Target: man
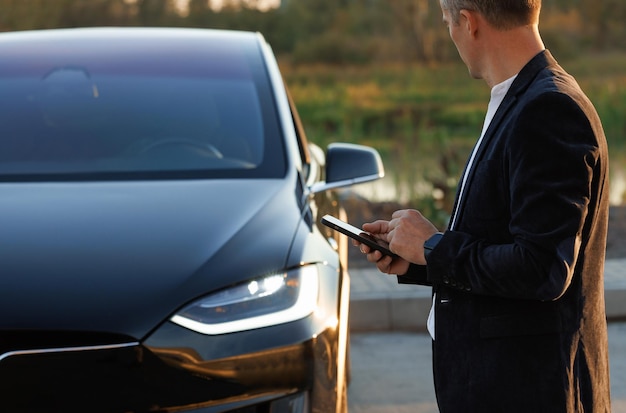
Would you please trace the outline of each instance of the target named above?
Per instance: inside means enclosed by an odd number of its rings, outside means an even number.
[[[566,73],[545,49],[538,28],[541,0],[441,0],[444,22],[471,76],[485,81],[492,91],[484,129],[461,180],[449,228],[442,234],[416,210],[395,211],[391,220],[365,224],[362,228],[387,241],[398,258],[392,258],[361,244],[361,251],[384,273],[398,274],[399,283],[433,285],[433,308],[428,323],[433,339],[433,366],[436,395],[441,412],[610,412],[608,349],[603,286],[603,268],[608,218],[608,157],[606,141],[598,115],[573,78]]]

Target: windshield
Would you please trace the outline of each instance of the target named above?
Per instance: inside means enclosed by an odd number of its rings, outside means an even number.
[[[233,178],[242,177],[279,177],[284,173],[284,158],[277,119],[266,76],[256,73],[259,67],[224,74],[227,70],[207,71],[207,75],[189,74],[188,70],[156,70],[147,63],[145,72],[135,65],[99,72],[90,68],[89,64],[46,67],[40,63],[38,72],[13,70],[11,76],[3,72],[0,82],[0,180],[15,180],[176,178],[183,177]],[[221,69],[228,67],[228,61],[220,60]],[[236,59],[237,65],[247,60]],[[190,62],[180,62],[181,68]]]

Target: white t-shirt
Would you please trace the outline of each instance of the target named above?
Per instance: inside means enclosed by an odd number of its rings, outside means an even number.
[[[491,91],[491,95],[486,116],[480,138],[474,147],[463,176],[458,199],[457,205],[459,205],[464,193],[469,172],[473,166],[474,159],[478,150],[480,147],[484,136],[499,107],[513,82],[517,76],[516,75],[494,86]],[[433,301],[427,322],[427,328],[434,341],[435,335],[435,295],[433,295]],[[448,230],[454,230],[456,226],[456,221],[459,208],[457,207]]]

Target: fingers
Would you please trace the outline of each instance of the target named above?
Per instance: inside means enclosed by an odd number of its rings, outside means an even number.
[[[363,230],[370,233],[374,235],[378,234],[382,234],[388,232],[388,226],[389,222],[385,220],[378,220],[371,223],[367,223],[363,224]]]
[[[396,257],[385,256],[379,251],[358,242],[353,242],[353,245],[358,246],[361,252],[366,255],[367,260],[376,265],[377,269],[382,272],[388,274],[404,274],[408,269],[411,261],[409,261],[414,254],[413,247],[416,239],[420,240],[419,229],[416,235],[416,228],[426,222],[431,225],[422,215],[419,211],[413,210],[399,210],[393,213],[390,221],[384,220],[379,220],[369,223],[363,224],[362,229],[377,238],[386,241],[393,252],[400,256]]]
[[[363,244],[355,240],[352,241],[352,242],[354,246],[359,247],[360,252],[364,254],[370,254],[371,251],[372,253],[372,249],[368,246],[369,245]]]
[[[360,252],[366,255],[366,258],[369,262],[376,263],[383,257],[383,255],[380,251],[372,249],[372,248],[365,244],[364,244],[357,242],[352,242],[355,246],[359,247]]]
[[[402,217],[406,217],[412,215],[420,217],[424,217],[423,216],[418,210],[412,209],[402,209],[404,210],[399,210],[395,211],[392,215],[392,219],[400,218]]]
[[[366,255],[367,261],[374,264],[380,272],[388,274],[405,274],[410,264],[409,262],[399,257],[393,258],[383,254],[379,251],[373,249],[366,245],[357,242],[360,252]]]
[[[367,246],[368,252],[364,252],[366,255],[368,261],[376,264],[383,258],[383,254],[381,252],[377,250],[373,250],[368,247]]]
[[[391,267],[393,260],[391,257],[387,256],[383,256],[379,253],[381,257],[381,258],[376,261],[376,266],[380,272],[389,274],[390,272],[391,274]]]
[[[375,264],[378,270],[383,273],[387,273],[387,274],[391,273],[391,268],[393,260],[391,257],[384,255],[378,250],[373,250],[368,248],[370,252],[366,256],[367,260],[372,263]]]
[[[373,263],[377,263],[380,259],[384,257],[384,256],[381,252],[370,247],[364,244],[363,244],[358,248],[360,248],[360,252],[366,255],[366,259],[370,262]]]
[[[366,253],[366,259],[370,262],[376,265],[379,271],[386,273],[391,273],[391,269],[393,261],[392,257],[385,255],[383,255],[380,251],[371,249],[367,246],[363,245],[361,247],[361,252]]]

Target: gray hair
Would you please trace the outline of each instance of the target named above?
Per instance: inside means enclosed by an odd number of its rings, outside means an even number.
[[[458,24],[461,10],[469,10],[481,13],[491,25],[498,29],[504,30],[526,25],[537,23],[541,7],[541,0],[440,0],[443,9],[449,11],[454,24]]]

